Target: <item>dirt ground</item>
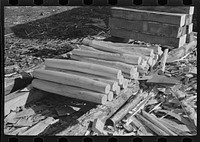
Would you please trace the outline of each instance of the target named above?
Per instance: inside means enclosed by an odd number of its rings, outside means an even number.
[[[55,6],[21,6],[17,7],[5,7],[4,13],[5,43],[4,57],[5,73],[6,74],[18,71],[26,70],[26,69],[34,66],[42,62],[44,58],[51,58],[55,56],[60,54],[65,53],[71,49],[66,45],[71,41],[77,41],[82,38],[98,34],[104,34],[108,32],[108,23],[109,11],[110,7],[93,7],[61,6],[63,7]]]

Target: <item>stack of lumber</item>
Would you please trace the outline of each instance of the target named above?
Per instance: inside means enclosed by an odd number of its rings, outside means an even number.
[[[145,7],[138,9],[118,7],[113,7],[111,10],[111,16],[109,20],[110,31],[112,36],[130,39],[138,40],[156,44],[160,44],[165,46],[176,47],[180,47],[187,43],[191,42],[193,40],[192,36],[192,32],[193,28],[192,18],[194,11],[194,7],[188,7],[178,8],[175,10],[170,7],[163,7],[159,8],[151,7]]]

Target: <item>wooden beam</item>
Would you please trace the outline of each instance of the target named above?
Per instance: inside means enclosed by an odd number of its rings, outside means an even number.
[[[136,40],[143,41],[150,43],[165,45],[170,46],[176,47],[180,47],[186,43],[186,35],[184,35],[179,38],[175,38],[163,37],[151,35],[141,33],[126,31],[128,30],[118,29],[114,29],[112,28],[110,29],[111,35],[121,37],[132,39]]]
[[[77,87],[74,87],[57,83],[51,82],[52,81],[47,81],[39,79],[34,79],[32,82],[33,87],[34,87],[41,90],[52,93],[58,94],[64,96],[71,97],[69,98],[74,98],[91,102],[101,104],[105,104],[107,101],[107,95],[105,95],[105,94],[92,91]],[[113,94],[109,93],[107,94],[111,95]],[[113,96],[108,96],[111,97]]]
[[[168,13],[164,12],[160,12],[150,11],[134,9],[118,7],[114,7],[111,9],[111,13],[112,17],[122,18],[130,20],[135,20],[148,21],[152,21],[164,23],[177,25],[180,26],[180,27],[185,25],[186,14]]]
[[[160,36],[173,37],[178,38],[186,34],[186,26],[181,27],[177,25],[174,25],[162,23],[157,22],[145,21],[133,21],[120,18],[115,18],[111,17],[109,20],[109,26],[112,28],[119,28],[127,30],[139,32],[148,34]]]
[[[33,76],[36,78],[40,79],[54,82],[59,83],[66,85],[69,85],[84,88],[90,90],[91,90],[102,93],[108,94],[110,92],[110,88],[111,88],[109,84],[98,81],[93,80],[86,77],[84,77],[76,75],[60,72],[56,71],[44,70],[36,70],[33,72]]]
[[[103,76],[110,78],[115,78],[119,79],[122,74],[122,71],[117,69],[100,65],[96,64],[89,63],[77,61],[72,60],[54,59],[46,59],[45,61],[45,65],[49,67],[59,68],[62,69],[66,69],[70,70],[83,72],[96,75]],[[89,51],[87,51],[83,50],[83,52],[87,54]],[[93,53],[93,51],[90,51],[91,52]]]

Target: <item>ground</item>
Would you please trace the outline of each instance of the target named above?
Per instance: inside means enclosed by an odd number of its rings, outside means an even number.
[[[81,7],[61,6],[63,7],[55,6],[51,6],[47,7],[41,6],[28,6],[22,7],[6,7],[4,12],[5,16],[5,37],[4,64],[7,69],[5,71],[6,74],[29,68],[38,64],[42,62],[44,58],[51,58],[71,50],[66,44],[71,41],[76,41],[80,39],[85,37],[99,34],[103,34],[108,32],[108,27],[109,7]]]

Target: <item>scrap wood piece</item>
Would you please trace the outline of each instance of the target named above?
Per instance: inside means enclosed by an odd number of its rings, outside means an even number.
[[[10,133],[8,134],[11,135],[16,135],[14,136],[19,135],[20,135],[20,134],[25,132],[29,127],[22,127],[18,128]]]
[[[172,135],[177,135],[175,133],[170,130],[164,125],[157,120],[158,118],[154,115],[146,113],[148,112],[142,111],[142,115],[148,120],[154,124],[162,130],[166,132],[167,134]]]
[[[17,107],[24,106],[29,103],[34,101],[38,101],[36,100],[40,99],[46,95],[48,93],[43,92],[45,93],[41,93],[41,91],[38,91],[34,89],[33,89],[29,92],[24,92],[23,95],[21,95],[6,102],[5,101],[4,110],[4,116],[8,114],[9,114],[10,110],[15,110]]]
[[[128,118],[127,117],[126,124],[124,125],[129,125],[133,120],[132,121],[132,117],[134,117],[137,113],[138,112],[144,108],[144,106],[149,100],[152,96],[153,95],[148,95],[148,96],[143,99],[145,100],[143,100],[137,104],[138,105],[134,108],[133,109],[132,111],[131,109],[132,113]]]
[[[168,63],[172,62],[177,61],[188,53],[197,46],[197,40],[193,40],[195,41],[191,41],[190,43],[187,43],[179,48],[175,49],[173,49],[173,50],[169,52],[167,60],[167,64]]]
[[[145,123],[146,126],[147,124],[148,128],[149,128],[153,131],[158,135],[163,135],[167,136],[170,134],[168,134],[164,131],[148,120],[141,115],[139,114],[137,114],[136,117],[141,120],[141,121]]]
[[[158,112],[162,112],[165,113],[170,116],[174,118],[180,122],[181,123],[186,125],[189,129],[194,130],[196,129],[191,122],[182,116],[171,111],[165,110],[158,110]]]
[[[135,95],[130,99],[128,101],[124,106],[121,106],[123,107],[119,109],[121,110],[119,110],[112,116],[107,120],[106,121],[107,124],[112,126],[114,127],[116,123],[118,123],[128,112],[132,109],[143,99],[144,99],[145,93],[141,93],[141,92]]]
[[[147,83],[151,83],[164,84],[173,85],[180,84],[180,80],[179,82],[178,80],[163,76],[164,75],[158,75],[156,74],[152,76],[151,79],[147,80]]]
[[[29,127],[35,124],[35,123],[31,118],[31,117],[27,118],[21,118],[17,123],[12,126],[16,127]]]
[[[181,134],[188,132],[186,133],[191,133],[191,129],[190,131],[187,126],[182,124],[179,124],[175,122],[165,118],[161,118],[163,119],[158,119],[158,121],[159,121],[163,124],[169,129],[178,135],[183,135]]]
[[[146,135],[150,136],[148,135],[153,136],[152,132],[149,128],[144,125],[134,116],[132,118],[133,121],[128,125],[133,125],[137,127],[138,128],[137,133],[141,132],[142,134],[148,136]]]
[[[43,132],[46,128],[53,124],[58,122],[58,120],[56,120],[52,117],[49,117],[45,119],[46,120],[41,121],[29,129],[23,133],[20,134],[22,135],[38,135]]]

